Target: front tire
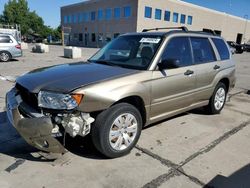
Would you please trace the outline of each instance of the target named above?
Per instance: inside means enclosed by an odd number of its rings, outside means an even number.
[[[108,158],[115,158],[123,156],[129,153],[133,148],[136,144],[140,136],[142,127],[142,120],[140,112],[133,106],[129,104],[125,103],[122,103],[115,105],[104,111],[100,113],[97,117],[95,122],[92,127],[91,132],[92,139],[93,143],[98,150]]]
[[[220,82],[219,82],[215,89],[213,94],[211,98],[210,99],[209,104],[206,108],[209,113],[212,114],[219,114],[224,107],[226,100],[227,92],[227,88],[224,83]]]

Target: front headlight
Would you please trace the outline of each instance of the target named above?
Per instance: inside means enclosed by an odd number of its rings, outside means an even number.
[[[40,91],[38,95],[38,106],[41,107],[49,109],[66,110],[71,110],[77,107],[80,103],[82,99],[83,95],[79,94],[73,94],[71,95],[67,94],[63,94],[50,92],[44,91]]]

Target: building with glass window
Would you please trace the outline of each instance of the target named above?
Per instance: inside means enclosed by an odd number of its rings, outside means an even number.
[[[223,36],[226,40],[241,43],[247,42],[250,38],[250,21],[247,19],[238,17],[221,12],[216,11],[188,3],[178,0],[91,0],[63,7],[61,7],[61,23],[63,27],[65,43],[68,45],[72,45],[94,47],[101,47],[114,38],[115,38],[121,34],[129,32],[139,32],[146,28],[167,27],[185,26],[190,30],[200,30],[212,29],[218,34]]]

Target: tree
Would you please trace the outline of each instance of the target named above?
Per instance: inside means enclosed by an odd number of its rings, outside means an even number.
[[[57,27],[54,31],[54,33],[53,33],[55,38],[61,39],[61,34],[62,32],[61,25]]]
[[[58,28],[54,30],[51,28],[45,25],[43,20],[40,16],[39,17],[35,11],[30,11],[27,0],[9,0],[4,6],[4,8],[3,15],[0,15],[0,23],[9,24],[20,24],[21,26],[22,35],[25,35],[34,34],[42,36],[44,38],[50,35],[55,36],[53,37],[58,36]]]
[[[29,12],[28,4],[26,0],[17,0],[19,1],[13,0],[9,0],[9,2],[8,3],[4,5],[4,9],[3,14],[1,17],[2,22],[6,24],[20,24],[22,29],[23,33],[27,33],[27,31],[29,28],[28,24],[29,22],[28,18]]]

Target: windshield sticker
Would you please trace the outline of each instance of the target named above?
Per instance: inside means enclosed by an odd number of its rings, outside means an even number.
[[[157,38],[142,38],[140,41],[140,43],[151,43],[158,44],[159,43],[161,39]]]

